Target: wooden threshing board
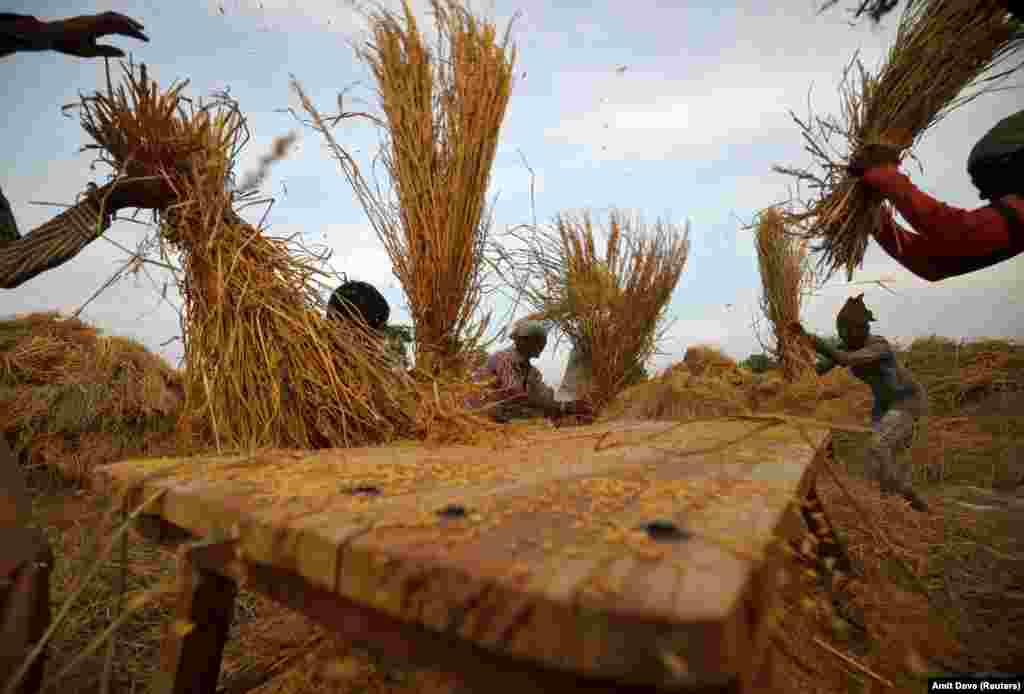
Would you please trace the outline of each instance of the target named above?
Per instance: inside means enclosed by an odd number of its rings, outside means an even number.
[[[315,616],[333,596],[343,603],[507,661],[619,684],[683,691],[748,681],[767,648],[764,629],[775,590],[778,538],[801,532],[795,501],[809,493],[815,460],[828,439],[828,430],[745,419],[721,419],[685,423],[623,422],[540,432],[495,446],[399,447],[267,452],[223,457],[128,461],[97,469],[96,481],[110,493],[123,493],[132,508],[162,489],[165,493],[148,512],[197,537],[229,543],[231,556],[220,557],[221,573],[231,563],[244,588],[247,571],[277,570],[294,587],[280,599]],[[653,521],[678,529],[676,534],[653,534],[644,528]],[[294,596],[307,588],[317,599]],[[272,593],[275,580],[263,579]]]

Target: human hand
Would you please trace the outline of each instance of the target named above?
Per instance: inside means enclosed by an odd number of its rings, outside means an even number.
[[[142,24],[120,13],[108,11],[100,14],[79,16],[47,23],[45,32],[50,38],[49,42],[52,49],[66,54],[84,58],[103,57],[119,58],[126,56],[123,51],[117,47],[97,44],[97,39],[110,35],[126,36],[148,42],[148,38],[143,32]]]
[[[104,201],[107,209],[113,211],[128,208],[133,208],[163,210],[169,207],[177,201],[177,194],[164,176],[148,176],[146,177],[135,177],[121,178],[93,191],[93,195],[97,196],[99,200]]]
[[[867,170],[881,166],[898,165],[902,151],[899,147],[882,143],[873,143],[861,147],[851,158],[847,166],[847,172],[854,177],[862,177]]]
[[[595,411],[593,407],[589,402],[582,400],[576,400],[565,403],[563,411],[564,415],[574,417],[583,422],[588,423],[593,421],[595,417]]]

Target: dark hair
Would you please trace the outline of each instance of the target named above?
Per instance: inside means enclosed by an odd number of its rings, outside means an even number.
[[[968,156],[967,169],[972,180],[982,198],[993,201],[1010,194],[1019,194],[1024,192],[1024,109],[997,122],[975,145]]]
[[[968,169],[972,182],[978,190],[981,197],[986,200],[995,201],[1007,195],[1016,194],[1024,194],[1024,148],[1001,156],[982,159],[974,162]]]
[[[379,330],[385,326],[390,314],[389,304],[382,294],[374,287],[366,282],[354,281],[347,281],[336,289],[332,294],[328,303],[328,316],[338,320],[352,320],[356,318],[356,313],[372,328]]]

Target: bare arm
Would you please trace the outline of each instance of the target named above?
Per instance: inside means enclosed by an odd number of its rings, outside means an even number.
[[[863,348],[853,351],[840,350],[832,348],[820,338],[815,337],[815,346],[818,352],[824,355],[836,363],[845,367],[854,367],[863,366],[879,362],[892,351],[891,346],[883,337],[873,336]]]
[[[31,16],[9,13],[0,13],[0,58],[19,52],[47,50],[47,25]]]
[[[554,416],[562,413],[563,409],[562,404],[555,398],[554,389],[548,386],[543,382],[543,378],[539,370],[534,367],[530,367],[529,374],[526,385],[527,397],[529,404],[543,410],[550,415]]]
[[[824,358],[818,361],[815,366],[816,372],[819,376],[823,376],[833,370],[838,364],[828,356],[824,356]]]
[[[19,52],[52,50],[82,58],[109,57],[124,57],[124,52],[120,48],[96,43],[98,38],[114,35],[126,36],[145,41],[149,40],[143,32],[143,25],[130,17],[114,12],[106,12],[94,15],[86,15],[48,22],[43,22],[31,16],[11,13],[0,13],[0,58]]]

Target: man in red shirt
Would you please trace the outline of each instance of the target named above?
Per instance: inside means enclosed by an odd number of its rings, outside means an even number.
[[[883,17],[895,9],[899,4],[898,0],[857,0],[857,7],[851,10],[856,20],[867,14],[876,25],[880,23]],[[1019,17],[1024,16],[1024,0],[1004,0],[1004,4],[1011,13]],[[821,7],[822,12],[838,4],[840,0],[826,0]]]
[[[1024,251],[1024,110],[999,121],[975,146],[968,159],[968,171],[980,194],[990,204],[974,210],[965,210],[944,204],[919,189],[898,168],[899,150],[884,144],[866,146],[850,163],[849,172],[889,200],[914,229],[910,232],[897,224],[888,209],[882,210],[882,220],[873,237],[890,256],[917,276],[933,282],[983,269],[1013,257]]]

